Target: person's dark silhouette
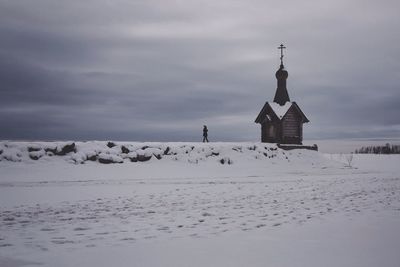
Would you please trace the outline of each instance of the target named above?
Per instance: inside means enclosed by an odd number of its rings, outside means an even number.
[[[203,142],[209,142],[208,137],[208,129],[206,125],[204,125],[203,130]]]

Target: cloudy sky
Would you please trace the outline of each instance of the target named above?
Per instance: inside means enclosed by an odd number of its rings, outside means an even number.
[[[225,0],[175,0],[0,0],[0,139],[61,140],[69,139],[82,140],[192,141],[201,140],[203,123],[209,125],[210,140],[227,141],[248,141],[259,140],[260,130],[254,120],[264,103],[273,99],[276,87],[275,72],[279,66],[279,53],[277,46],[283,42],[287,47],[284,61],[289,74],[288,89],[291,100],[297,102],[311,121],[304,128],[305,139],[364,137],[396,137],[400,135],[400,2],[396,0],[337,0],[333,1],[313,0],[305,1],[249,0],[245,1]]]

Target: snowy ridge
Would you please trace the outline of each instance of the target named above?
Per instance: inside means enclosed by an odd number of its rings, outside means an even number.
[[[274,144],[252,143],[180,143],[176,142],[172,143],[165,143],[115,142],[96,141],[82,142],[12,142],[4,141],[0,143],[0,161],[20,162],[35,161],[41,162],[59,160],[61,159],[71,163],[80,164],[90,161],[104,164],[115,163],[145,162],[150,161],[166,160],[196,164],[204,162],[215,162],[230,165],[238,162],[261,161],[266,161],[271,163],[282,162],[300,161],[312,164],[316,162],[327,161],[322,155],[315,151],[296,150],[288,152],[281,149]]]

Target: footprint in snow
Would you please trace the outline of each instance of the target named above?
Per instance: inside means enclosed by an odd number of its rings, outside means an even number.
[[[85,231],[91,229],[88,227],[77,227],[72,230],[76,231]]]

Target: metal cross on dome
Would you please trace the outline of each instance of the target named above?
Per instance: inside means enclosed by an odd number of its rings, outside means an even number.
[[[283,49],[286,49],[286,47],[282,44],[277,48],[281,50],[281,54],[280,58],[281,62],[281,65],[283,65],[283,57],[284,57],[283,53]]]

